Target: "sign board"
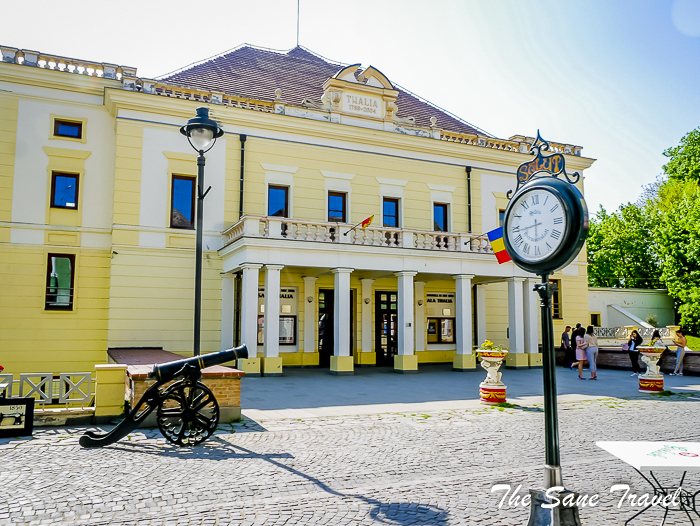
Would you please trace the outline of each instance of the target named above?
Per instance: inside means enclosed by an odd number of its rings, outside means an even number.
[[[298,311],[298,287],[281,287],[280,292],[280,314],[287,315],[297,315]],[[264,287],[259,287],[258,292],[258,314],[264,314],[264,305],[265,291]]]
[[[33,430],[34,398],[0,398],[0,438],[26,436],[31,435]]]
[[[342,110],[347,113],[368,117],[383,118],[383,102],[381,98],[372,96],[355,94],[345,92],[342,96]]]
[[[456,315],[455,306],[455,293],[451,292],[426,292],[426,309],[428,317],[452,317]]]

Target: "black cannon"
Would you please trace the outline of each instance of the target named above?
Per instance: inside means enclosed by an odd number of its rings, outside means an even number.
[[[237,348],[162,364],[156,364],[148,376],[157,382],[149,388],[131,411],[126,419],[108,433],[87,432],[78,440],[82,447],[100,447],[109,445],[121,439],[138,427],[152,411],[157,409],[157,421],[160,431],[168,441],[181,446],[194,446],[206,440],[215,430],[219,421],[219,407],[213,392],[200,381],[202,368],[217,365],[248,356],[247,346],[243,345]],[[163,386],[173,381],[170,385]]]

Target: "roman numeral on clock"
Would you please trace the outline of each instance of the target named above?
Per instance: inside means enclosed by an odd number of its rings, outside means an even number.
[[[558,240],[561,234],[561,232],[555,229],[555,230],[552,231],[551,236],[553,238]]]
[[[529,205],[524,201],[522,201],[521,204],[525,209],[529,209]]]
[[[539,246],[535,246],[534,249],[535,247],[535,255],[537,256],[541,255],[541,252]]]
[[[556,224],[562,224],[563,222],[563,218],[561,217],[557,218],[554,218],[553,223]]]
[[[523,243],[523,239],[521,235],[518,235],[518,237],[514,239],[514,243],[517,245],[515,246],[519,246]]]
[[[532,198],[532,204],[534,205],[538,205],[539,203],[539,195],[533,195]]]
[[[514,233],[518,233],[520,230],[520,226],[518,225],[511,227],[511,231]]]
[[[555,210],[559,208],[559,204],[557,204],[549,210],[551,211],[549,212],[554,212]]]
[[[522,248],[523,252],[529,255],[530,250],[530,246],[526,243],[525,243]]]

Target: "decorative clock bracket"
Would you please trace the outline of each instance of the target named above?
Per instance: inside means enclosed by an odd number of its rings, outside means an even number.
[[[532,179],[544,177],[556,177],[562,174],[570,184],[577,184],[580,179],[580,174],[576,171],[570,176],[566,172],[564,155],[560,153],[556,153],[547,156],[543,155],[542,151],[550,151],[551,148],[548,142],[541,138],[540,133],[538,129],[536,141],[530,146],[529,152],[535,156],[535,158],[520,165],[516,173],[517,177],[517,186],[515,190],[509,190],[506,195],[510,200],[514,192],[516,192],[526,183]]]

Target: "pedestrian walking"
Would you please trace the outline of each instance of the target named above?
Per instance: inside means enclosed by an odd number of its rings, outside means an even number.
[[[586,346],[585,350],[586,352],[590,370],[591,380],[597,380],[597,368],[598,344],[598,340],[594,333],[593,326],[589,325],[586,330],[586,333],[584,337],[584,341]]]
[[[669,375],[683,376],[683,361],[685,353],[687,346],[687,338],[683,334],[681,330],[676,330],[676,338],[674,338],[673,343],[677,345],[676,356],[676,365],[674,371]]]
[[[564,367],[570,367],[573,360],[569,333],[572,327],[567,325],[564,331],[561,336],[561,349],[564,353]]]
[[[571,364],[570,368],[573,368],[576,364],[578,367],[578,375],[581,380],[586,380],[582,376],[584,363],[587,362],[586,344],[584,336],[585,332],[583,328],[577,328],[572,334],[574,343],[576,347],[576,357],[577,361]]]
[[[630,340],[627,342],[628,352],[631,362],[633,372],[631,376],[639,376],[643,373],[641,367],[639,364],[639,358],[640,352],[636,349],[642,344],[643,340],[642,338],[636,330],[633,330],[630,336]]]

